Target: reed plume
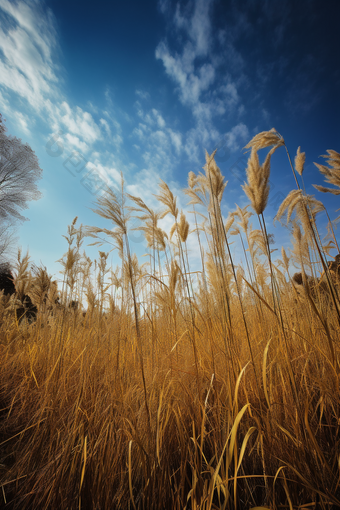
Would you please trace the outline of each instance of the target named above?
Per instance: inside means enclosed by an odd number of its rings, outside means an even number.
[[[15,286],[18,298],[22,300],[27,293],[29,288],[31,279],[30,266],[30,257],[28,251],[27,251],[26,255],[22,256],[21,248],[18,251],[17,260],[14,267],[15,269]]]
[[[183,211],[181,211],[179,222],[174,224],[171,229],[169,235],[170,239],[171,239],[175,231],[178,232],[179,237],[181,241],[185,243],[187,239],[189,232],[189,224]]]
[[[295,169],[297,173],[301,176],[303,172],[304,168],[305,160],[306,157],[304,152],[301,153],[300,148],[301,147],[298,147],[296,156],[294,161],[295,165]]]
[[[161,180],[159,185],[160,189],[160,193],[154,196],[163,204],[166,208],[160,217],[164,218],[169,212],[177,221],[178,213],[178,209],[176,204],[177,200],[174,196],[167,184]]]
[[[255,135],[249,143],[244,147],[247,149],[251,148],[253,151],[253,148],[256,152],[261,149],[269,147],[273,147],[275,151],[279,147],[285,144],[283,137],[273,128],[268,131],[264,131]]]
[[[57,286],[56,282],[52,282],[52,278],[48,273],[46,267],[38,267],[34,266],[32,270],[34,276],[32,278],[30,287],[28,293],[34,305],[38,306],[38,310],[42,310],[43,305],[47,305],[51,306],[55,305],[55,301],[52,299],[57,299],[58,295],[57,290]]]
[[[254,210],[258,215],[262,214],[266,207],[268,199],[270,187],[269,185],[270,167],[270,161],[271,155],[269,152],[262,166],[260,165],[257,150],[253,146],[252,148],[250,157],[248,160],[248,165],[246,170],[248,182],[243,185],[242,188],[250,200]]]
[[[328,155],[324,155],[321,157],[326,158],[326,162],[329,166],[313,163],[326,178],[326,182],[340,188],[340,153],[333,150],[327,150]],[[327,188],[323,186],[317,185],[312,185],[319,191],[324,192],[328,192],[335,195],[340,195],[340,189],[331,188]]]
[[[313,225],[315,225],[315,219],[317,215],[325,209],[323,204],[311,195],[304,195],[302,190],[292,190],[282,202],[275,217],[275,220],[281,220],[282,217],[286,215],[287,226],[291,219],[294,211],[297,219],[300,221],[305,233],[314,238],[313,231]]]

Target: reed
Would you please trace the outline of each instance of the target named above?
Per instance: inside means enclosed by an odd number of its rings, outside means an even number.
[[[299,187],[306,156],[299,148],[292,169],[297,185],[278,208],[276,220],[285,220],[292,233],[291,249],[281,248],[281,259],[273,256],[272,241],[264,216],[269,194],[269,175],[275,151],[284,146],[291,161],[284,139],[275,129],[256,135],[245,148],[251,150],[244,189],[250,203],[223,216],[221,207],[227,184],[212,155],[207,154],[203,172],[190,174],[186,194],[192,207],[193,220],[177,207],[177,199],[163,180],[157,198],[165,210],[156,213],[139,198],[125,193],[123,179],[120,195],[109,189],[97,199],[93,212],[107,222],[107,226],[82,227],[74,219],[65,237],[69,248],[61,259],[62,287],[60,292],[43,267],[35,268],[20,252],[14,270],[18,296],[0,296],[0,343],[1,365],[0,392],[0,507],[12,510],[68,509],[203,510],[309,508],[334,509],[340,507],[339,388],[339,276],[338,257],[329,268],[324,255],[335,245],[335,231],[331,230],[333,242],[323,246],[317,224],[319,215],[325,213],[324,205]],[[147,264],[141,264],[130,248],[129,233],[137,216],[141,221],[140,229],[150,250]],[[37,323],[17,322],[14,312],[21,294],[28,294],[39,309]],[[81,250],[86,237],[100,248],[107,242],[118,254],[121,262],[114,270],[108,266],[108,251],[99,251],[97,261],[91,261]],[[318,165],[329,183],[338,186],[339,154],[328,149],[327,165]],[[191,235],[196,238],[202,266],[195,267],[187,245]],[[232,257],[231,243],[239,241],[245,263]],[[170,232],[163,232],[160,221],[169,213],[174,221]],[[87,314],[67,305],[72,301],[87,302]],[[262,164],[260,153],[264,148],[267,153]]]

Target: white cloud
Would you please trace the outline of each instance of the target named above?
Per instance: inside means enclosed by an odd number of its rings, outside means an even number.
[[[108,123],[105,119],[101,118],[100,121],[100,123],[104,128],[106,132],[109,136],[111,135],[111,131]]]
[[[21,129],[26,135],[30,135],[30,131],[29,126],[31,126],[32,122],[28,116],[20,112],[16,112],[16,118],[18,123],[21,128]]]
[[[208,108],[211,112],[210,116],[216,109],[213,103],[207,102],[201,102],[202,94],[212,86],[215,80],[216,72],[214,66],[210,63],[205,63],[199,66],[195,70],[193,65],[195,57],[195,53],[190,42],[183,53],[182,57],[178,55],[172,56],[166,43],[162,42],[158,46],[156,50],[156,58],[161,59],[168,75],[177,85],[177,89],[179,93],[179,98],[183,104],[190,107],[195,117],[200,111],[200,105],[204,104],[206,109]]]
[[[117,134],[112,138],[112,140],[113,142],[116,147],[120,147],[123,143],[123,137],[121,135]]]
[[[8,0],[0,0],[0,7],[17,21],[17,23],[25,29],[41,49],[45,57],[50,60],[51,58],[51,48],[55,45],[56,35],[53,17],[51,10],[47,10],[45,15],[36,3],[35,7],[35,12],[32,7],[34,3],[26,3],[22,1],[15,3]],[[37,31],[37,22],[36,15],[39,14],[39,25]]]
[[[227,133],[224,136],[225,141],[227,146],[230,150],[234,152],[240,149],[243,144],[248,140],[249,136],[249,131],[246,125],[242,123],[235,126]]]
[[[133,144],[134,148],[140,152],[145,164],[147,165],[149,171],[153,170],[159,173],[160,169],[164,178],[178,163],[177,159],[182,150],[182,134],[178,131],[168,127],[167,123],[160,111],[154,108],[146,112],[143,109],[139,101],[134,104],[138,115],[142,122],[139,122],[138,126],[133,129],[131,137],[138,139],[138,144]]]
[[[235,83],[229,82],[221,87],[221,91],[224,95],[224,101],[227,105],[231,107],[235,106],[239,103],[240,99],[238,93]]]
[[[20,130],[28,137],[31,133],[31,128],[35,123],[35,119],[23,113],[18,111],[12,107],[8,99],[4,97],[0,90],[0,105],[2,113],[6,114],[10,118],[16,119],[17,124]]]
[[[175,148],[177,154],[179,154],[182,147],[182,137],[181,133],[173,131],[172,129],[168,129],[168,132],[170,136],[171,141]]]
[[[165,14],[169,7],[169,0],[159,0],[158,5],[159,8],[162,13]]]
[[[14,94],[22,100],[26,101],[33,112],[50,124],[52,131],[62,130],[67,131],[66,140],[69,146],[85,151],[91,145],[101,138],[100,129],[90,113],[77,106],[70,106],[59,90],[59,71],[55,61],[55,54],[57,47],[57,42],[54,19],[52,13],[49,9],[43,10],[38,2],[11,2],[7,0],[0,0],[0,18],[2,22],[0,30],[0,53],[2,57],[0,61],[0,83],[8,93]],[[13,117],[21,129],[27,132],[28,128],[27,120],[22,113]],[[107,132],[108,125],[100,123]]]
[[[185,137],[184,150],[190,160],[194,161],[201,164],[204,159],[204,150],[211,152],[217,148],[225,150],[224,147],[227,147],[229,151],[234,152],[238,151],[249,139],[249,132],[247,127],[244,123],[239,123],[224,134],[219,133],[217,129],[207,127],[204,123],[200,123],[196,128],[189,130]]]
[[[214,0],[196,0],[194,14],[192,18],[190,27],[189,34],[191,38],[195,44],[196,54],[197,56],[206,55],[210,49],[211,43],[211,22],[210,18],[209,13],[210,8]]]
[[[243,61],[233,46],[230,31],[213,31],[212,18],[212,9],[214,1],[194,0],[184,3],[177,3],[172,19],[167,12],[168,21],[171,31],[168,32],[181,40],[181,51],[175,50],[177,43],[171,44],[171,39],[161,41],[156,48],[155,55],[163,64],[165,72],[174,84],[175,89],[182,104],[190,110],[194,121],[194,126],[185,133],[178,141],[178,155],[182,150],[190,161],[201,164],[204,159],[204,149],[212,152],[221,142],[230,152],[237,151],[248,139],[248,128],[242,123],[231,124],[229,131],[223,135],[217,127],[216,118],[232,114],[238,118],[244,113],[245,109],[241,102],[239,91],[239,81],[233,79],[234,68],[239,69],[243,66]],[[221,44],[223,44],[223,56],[228,51],[228,59],[221,55]],[[222,66],[227,62],[230,68],[226,70]],[[175,138],[171,136],[173,143]]]
[[[145,113],[140,102],[136,100],[135,105],[135,107],[137,111],[137,115],[141,118],[143,122],[150,126],[156,126],[160,128],[164,128],[166,124],[164,119],[161,114],[157,109],[153,108],[149,111],[150,112]]]
[[[95,160],[94,163],[88,163],[88,168],[91,170],[96,172],[108,186],[122,182],[121,181],[121,174],[113,164],[111,166],[110,164],[104,165],[97,160]]]
[[[199,162],[202,152],[202,145],[206,147],[211,145],[214,140],[218,140],[221,136],[215,126],[215,118],[238,110],[242,114],[242,107],[236,83],[228,76],[222,76],[219,67],[223,61],[218,54],[214,54],[214,45],[218,43],[218,34],[212,34],[211,9],[214,1],[194,0],[194,2],[186,4],[184,8],[177,4],[172,21],[172,28],[178,36],[185,37],[182,52],[178,53],[170,49],[169,42],[164,40],[158,44],[155,54],[156,58],[162,61],[166,73],[174,83],[181,103],[190,109],[196,124],[197,125],[188,131],[185,137],[184,149],[188,156]]]
[[[53,105],[49,104],[51,114],[56,122],[64,126],[69,132],[78,136],[88,143],[94,143],[100,136],[100,131],[98,127],[90,113],[83,111],[79,106],[72,109],[66,101],[63,101],[59,107],[53,108]]]
[[[0,0],[0,8],[10,17],[12,22],[3,23],[0,32],[0,50],[3,56],[0,66],[0,84],[15,92],[27,100],[34,109],[42,111],[44,103],[44,97],[52,92],[52,86],[57,80],[52,59],[52,52],[55,44],[53,19],[49,16],[39,12],[39,23],[35,17],[33,7],[23,2],[14,3],[6,0]],[[13,21],[17,23],[13,27]]]
[[[182,14],[181,11],[181,7],[180,3],[177,3],[173,21],[174,21],[174,25],[179,29],[188,29],[188,17]]]
[[[160,205],[154,195],[158,193],[159,189],[158,185],[160,176],[155,170],[147,169],[143,169],[134,176],[134,183],[127,184],[126,188],[128,193],[134,196],[140,197],[147,205],[155,210],[160,210]]]
[[[65,139],[68,147],[72,148],[75,147],[81,151],[82,153],[86,153],[88,151],[88,147],[86,143],[81,141],[78,137],[73,135],[69,133],[68,132],[65,136]]]
[[[138,88],[135,92],[135,94],[139,97],[144,100],[146,100],[150,98],[150,94],[146,91],[143,91],[139,89]]]
[[[145,136],[147,130],[147,126],[144,124],[139,122],[138,127],[134,128],[132,134],[137,136],[139,139],[143,140]]]
[[[156,109],[152,109],[152,113],[156,121],[159,128],[164,128],[165,126],[165,122],[162,116]]]
[[[202,93],[208,89],[214,82],[215,78],[215,68],[209,57],[212,42],[211,33],[212,29],[210,15],[210,10],[214,0],[196,0],[194,3],[194,9],[191,17],[181,13],[179,3],[177,5],[173,21],[175,28],[179,31],[184,30],[187,37],[182,54],[172,54],[169,49],[168,44],[164,41],[160,42],[156,49],[156,58],[162,61],[168,75],[177,85],[181,101],[185,105],[193,106],[200,100]],[[209,61],[202,64],[197,64],[197,60],[202,57],[207,57]]]

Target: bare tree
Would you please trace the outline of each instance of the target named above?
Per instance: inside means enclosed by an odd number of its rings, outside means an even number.
[[[15,225],[13,221],[4,221],[6,222],[0,220],[0,260],[7,260],[12,258],[15,254],[17,250],[18,236],[17,238],[16,232]]]
[[[0,134],[4,133],[6,129],[3,123],[4,118],[3,120],[2,115],[0,112]]]
[[[6,128],[3,123],[1,113],[0,116],[0,227],[7,223],[12,224],[16,220],[23,221],[27,219],[19,213],[28,207],[27,202],[31,200],[36,200],[40,198],[41,194],[37,187],[37,180],[41,178],[42,170],[39,165],[38,159],[34,152],[28,144],[23,144],[21,140],[15,137],[6,135]]]

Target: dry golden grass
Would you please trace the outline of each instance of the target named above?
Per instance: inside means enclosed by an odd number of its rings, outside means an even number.
[[[19,257],[18,284],[24,286],[41,309],[36,324],[18,323],[13,317],[11,305],[5,297],[0,298],[0,351],[1,361],[0,414],[0,507],[20,510],[63,509],[207,510],[265,508],[276,509],[289,508],[328,509],[340,507],[340,474],[339,319],[338,274],[328,270],[314,216],[321,207],[299,190],[292,193],[279,210],[288,212],[288,222],[295,211],[293,247],[289,255],[282,249],[282,261],[273,259],[263,213],[268,197],[269,160],[274,150],[285,144],[283,138],[274,130],[257,135],[246,147],[252,148],[247,192],[260,226],[253,229],[248,208],[237,208],[225,222],[220,211],[225,181],[212,156],[206,155],[205,174],[190,174],[187,192],[195,209],[195,229],[191,234],[185,214],[179,213],[172,190],[162,181],[158,198],[166,208],[163,214],[156,213],[136,197],[118,197],[111,192],[99,199],[95,212],[111,222],[107,228],[77,228],[75,219],[65,237],[70,247],[61,261],[64,269],[61,303],[87,299],[89,308],[85,317],[80,311],[54,305],[55,289],[47,287],[48,275],[38,268],[30,281],[28,259]],[[106,234],[119,252],[122,266],[114,271],[107,266],[107,254],[101,251],[95,266],[80,252],[85,234],[97,239]],[[140,267],[128,244],[129,220],[134,213],[144,219],[143,231],[151,251],[150,262]],[[198,236],[203,270],[192,271],[186,243],[189,235]],[[236,266],[229,250],[230,236],[239,240],[244,250],[245,267]],[[160,217],[171,213],[175,222],[169,238],[158,225]],[[315,276],[324,269],[325,284],[312,291],[308,275]],[[292,283],[293,263],[301,269],[301,293]],[[272,147],[262,167],[259,162],[257,150]],[[297,173],[302,175],[304,156],[299,150],[295,164]],[[196,219],[204,214],[205,218],[201,226]],[[125,199],[131,200],[134,206],[126,206]]]

